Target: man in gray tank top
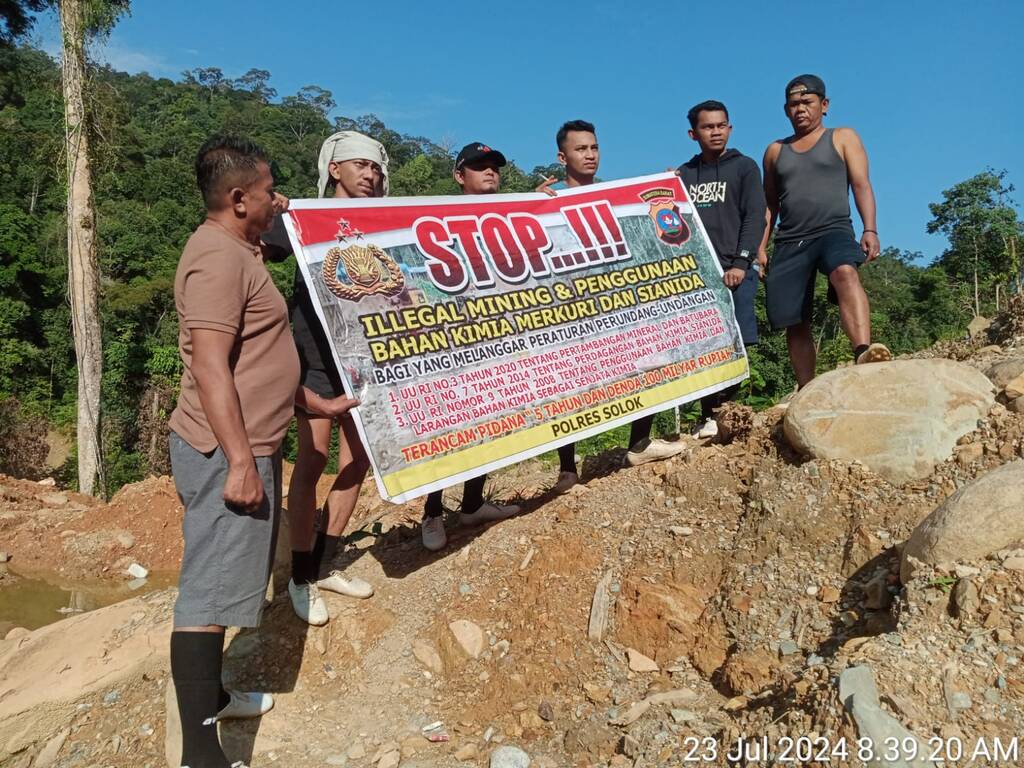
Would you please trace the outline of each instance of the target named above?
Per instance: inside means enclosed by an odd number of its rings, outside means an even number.
[[[768,207],[768,223],[758,256],[766,283],[766,309],[772,328],[785,328],[790,358],[799,388],[815,376],[816,355],[811,326],[811,314],[816,276],[819,271],[829,279],[829,299],[838,304],[842,328],[849,338],[858,364],[892,359],[885,345],[871,343],[869,301],[856,272],[860,265],[877,257],[880,252],[875,199],[869,178],[867,154],[856,132],[850,128],[825,129],[823,122],[829,106],[824,82],[815,75],[800,75],[787,84],[785,110],[794,130],[793,136],[771,143],[764,155],[764,183]],[[863,224],[863,233],[858,243],[852,224],[849,201],[850,188]],[[775,250],[769,266],[765,250],[778,216]]]

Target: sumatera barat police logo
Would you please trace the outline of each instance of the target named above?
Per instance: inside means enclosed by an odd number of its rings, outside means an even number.
[[[375,244],[341,246],[350,238],[362,239],[362,233],[350,226],[347,221],[341,220],[339,224],[338,245],[328,250],[323,265],[323,278],[328,289],[340,298],[356,302],[369,295],[393,296],[401,293],[405,286],[404,276],[398,264],[381,248]]]
[[[649,215],[655,224],[655,229],[660,239],[669,244],[678,246],[686,242],[690,237],[690,230],[677,207],[672,189],[666,188],[656,188],[641,193],[639,198],[650,205]]]

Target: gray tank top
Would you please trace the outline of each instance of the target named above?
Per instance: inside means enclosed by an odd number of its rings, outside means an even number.
[[[831,231],[847,231],[853,236],[849,199],[849,187],[846,164],[833,145],[833,129],[826,129],[814,146],[805,152],[795,152],[789,144],[783,143],[775,166],[780,212],[780,217],[775,240],[781,243],[814,238]]]

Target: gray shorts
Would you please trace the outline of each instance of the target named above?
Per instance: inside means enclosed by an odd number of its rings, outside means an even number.
[[[228,469],[226,457],[220,447],[209,453],[201,453],[172,431],[169,437],[170,456],[175,486],[185,508],[183,524],[184,550],[179,581],[179,591],[174,610],[174,627],[222,626],[255,627],[259,625],[274,555],[281,509],[281,454],[254,459],[264,487],[265,500],[256,512],[248,513],[227,507],[222,496]]]

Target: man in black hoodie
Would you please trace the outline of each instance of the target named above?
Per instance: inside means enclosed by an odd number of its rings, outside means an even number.
[[[689,136],[699,144],[700,152],[677,169],[707,231],[724,273],[724,284],[732,290],[736,317],[745,347],[756,344],[759,338],[754,306],[758,280],[754,263],[765,227],[766,201],[757,162],[736,150],[726,148],[731,132],[727,107],[719,101],[704,101],[687,112],[690,125]],[[701,399],[701,424],[696,433],[698,437],[714,437],[717,433],[717,425],[713,418],[714,410],[732,397],[738,389],[736,385]]]
[[[705,101],[690,109],[687,116],[691,126],[689,136],[699,144],[701,151],[677,170],[698,212],[722,266],[724,284],[732,290],[736,316],[745,347],[758,343],[758,333],[754,305],[758,282],[757,268],[754,262],[765,226],[766,203],[757,162],[735,150],[726,149],[731,130],[727,109],[720,101]],[[626,463],[634,466],[680,453],[679,444],[671,441],[653,441],[648,439],[654,416],[644,416],[633,423]],[[713,412],[738,391],[738,384],[701,399],[701,423],[694,432],[698,438],[713,438],[718,431]]]

